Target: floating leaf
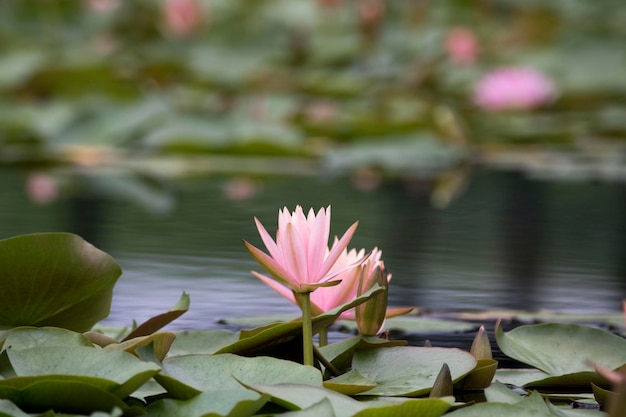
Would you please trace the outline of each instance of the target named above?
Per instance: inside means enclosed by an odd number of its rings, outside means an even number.
[[[458,380],[470,372],[476,365],[476,360],[472,355],[459,349],[449,348],[429,348],[408,346],[406,347],[392,347],[385,349],[377,349],[359,350],[355,352],[353,360],[353,367],[366,377],[375,381],[378,385],[370,391],[366,391],[362,395],[409,396],[417,396],[424,395],[429,393],[444,363],[448,364],[453,382]]]
[[[438,417],[443,415],[451,406],[451,402],[446,400],[446,398],[424,398],[422,399],[412,399],[404,401],[398,404],[394,404],[378,407],[374,407],[363,410],[354,415],[354,417],[388,417],[409,416],[432,417]],[[453,402],[453,397],[447,397],[452,399]]]
[[[123,351],[134,354],[137,349],[151,345],[151,348],[156,360],[161,361],[165,358],[172,344],[176,337],[175,333],[163,332],[155,333],[148,336],[136,337],[118,344],[110,344],[105,347],[105,350],[114,350]]]
[[[81,332],[89,330],[94,324],[109,315],[113,287],[121,273],[121,269],[112,257],[96,248],[76,235],[65,233],[45,233],[19,236],[0,241],[0,280],[3,284],[3,290],[0,294],[0,328],[8,328],[22,326],[55,326]]]
[[[261,393],[266,394],[271,396],[272,401],[290,410],[306,409],[326,399],[331,403],[335,417],[351,417],[356,413],[368,407],[367,406],[349,397],[324,388],[298,384],[276,384],[274,385],[252,385],[248,387]]]
[[[386,347],[405,346],[408,342],[396,340],[392,341],[375,337],[356,336],[319,348],[321,354],[337,368],[341,370],[347,369],[351,366],[354,353],[357,349],[367,349],[371,348],[376,349]]]
[[[238,341],[239,339],[239,333],[226,330],[197,330],[193,331],[182,331],[177,333],[174,341],[168,353],[169,357],[186,355],[191,354],[212,354],[221,349]]]
[[[221,354],[219,355],[191,355],[175,357],[167,359],[163,362],[163,371],[154,378],[166,388],[172,397],[179,399],[188,399],[204,391],[217,391],[227,389],[243,389],[238,381],[248,384],[264,384],[295,383],[306,384],[310,386],[322,386],[322,375],[316,368],[270,357],[256,357],[250,358],[229,354]]]
[[[525,386],[534,385],[561,385],[588,386],[591,381],[599,385],[605,385],[606,381],[597,374],[589,361],[593,360],[609,369],[616,369],[626,363],[626,339],[597,328],[571,324],[540,324],[536,325],[521,326],[506,333],[502,329],[500,325],[496,326],[496,339],[499,347],[507,356],[532,366],[544,372],[548,378],[527,382]]]
[[[174,416],[197,417],[211,416],[216,417],[249,417],[256,413],[267,401],[270,396],[262,395],[254,391],[239,388],[230,390],[226,389],[222,390],[203,392],[188,400],[182,400],[166,399],[155,402],[148,407],[148,415],[151,417],[170,417]]]
[[[350,370],[350,371],[330,380],[324,381],[324,387],[331,390],[347,395],[355,395],[362,392],[367,391],[375,387],[377,383],[363,376],[355,369]]]
[[[36,328],[38,327],[18,327],[10,330],[5,333],[2,339],[2,350],[8,349],[15,350],[29,349],[35,347],[70,346],[80,346],[93,347],[92,342],[86,337],[83,334],[60,328],[50,327]]]
[[[400,331],[411,333],[417,333],[460,332],[473,331],[479,327],[472,323],[453,320],[445,320],[430,318],[413,316],[392,317],[385,321],[385,330]],[[337,323],[337,324],[352,330],[356,330],[356,322],[344,320]]]

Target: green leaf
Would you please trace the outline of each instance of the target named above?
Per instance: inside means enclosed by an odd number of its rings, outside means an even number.
[[[446,415],[446,417],[504,417],[555,417],[547,411],[540,411],[526,408],[521,405],[515,404],[489,403],[481,403],[460,409]]]
[[[355,369],[353,369],[335,378],[323,382],[325,388],[347,395],[355,395],[362,392],[367,391],[377,386],[377,383],[361,375],[359,371]]]
[[[438,417],[444,414],[451,406],[450,402],[443,398],[424,398],[422,399],[410,399],[398,404],[394,404],[380,407],[374,407],[363,410],[355,414],[354,417],[400,417],[405,416],[434,417]]]
[[[302,410],[292,411],[280,414],[281,417],[318,417],[322,416],[327,417],[336,417],[334,411],[333,407],[331,403],[328,398],[323,398],[323,399],[307,408]]]
[[[64,379],[98,387],[104,389],[121,398],[125,398],[158,372],[161,368],[154,364],[141,361],[132,355],[124,352],[108,351],[102,349],[79,346],[71,347],[37,347],[21,350],[4,350],[16,376],[8,375],[3,371],[4,379],[0,379],[0,387],[23,388],[32,382],[46,381],[52,379]]]
[[[174,307],[167,312],[154,316],[135,328],[122,342],[141,336],[147,336],[159,330],[179,317],[188,311],[190,304],[190,299],[187,293],[183,292],[180,299]]]
[[[532,366],[546,373],[546,378],[528,382],[524,385],[560,385],[587,386],[592,382],[603,386],[607,382],[596,373],[590,360],[610,369],[616,369],[626,363],[626,340],[621,337],[600,329],[581,325],[548,323],[536,325],[520,326],[506,333],[502,330],[501,326],[496,326],[496,340],[500,348],[507,356]]]
[[[406,346],[404,347],[392,347],[385,349],[377,349],[359,350],[355,352],[353,360],[353,367],[366,377],[375,381],[378,385],[370,391],[366,391],[361,395],[406,396],[419,396],[427,394],[431,389],[444,363],[448,364],[453,382],[457,381],[475,368],[477,362],[472,355],[459,349],[449,348],[430,348]]]
[[[212,354],[226,346],[233,344],[239,339],[239,333],[226,330],[196,330],[194,331],[183,331],[176,333],[176,337],[168,353],[169,357],[193,354]]]
[[[408,343],[405,341],[392,341],[375,337],[356,336],[331,344],[324,346],[319,349],[323,356],[341,371],[347,369],[351,366],[354,353],[357,349],[376,349],[385,347],[404,346]]]
[[[251,390],[238,388],[229,390],[228,389],[213,391],[203,392],[188,400],[183,400],[165,399],[154,402],[148,408],[148,417],[170,417],[174,416],[197,417],[203,417],[207,416],[216,417],[246,417],[251,416],[259,410],[267,401],[269,396],[263,395]]]
[[[80,346],[93,347],[92,342],[86,337],[83,334],[60,328],[50,327],[39,328],[35,327],[17,327],[5,332],[2,342],[2,350],[8,349],[15,350],[29,349],[35,347],[70,346]]]
[[[26,235],[0,240],[0,280],[3,284],[3,289],[0,293],[0,328],[9,328],[21,326],[55,326],[81,332],[89,330],[94,324],[109,315],[113,287],[121,273],[120,267],[112,257],[91,245],[78,236],[66,233],[46,233]]]
[[[330,402],[336,417],[351,417],[356,413],[366,408],[367,406],[347,396],[323,388],[306,385],[296,384],[277,384],[273,385],[252,385],[248,387],[261,393],[271,395],[272,401],[290,410],[304,410],[326,399]]]
[[[229,354],[222,354],[218,355],[196,355],[180,356],[167,359],[163,362],[163,371],[154,378],[167,390],[171,396],[178,399],[188,399],[204,391],[217,391],[227,389],[243,389],[239,381],[246,384],[268,384],[291,383],[306,384],[310,386],[322,386],[322,377],[320,371],[313,367],[301,365],[294,362],[268,357],[256,357],[250,358]]]

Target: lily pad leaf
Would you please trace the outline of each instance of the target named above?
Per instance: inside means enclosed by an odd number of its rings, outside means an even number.
[[[14,388],[4,385],[0,386],[0,396],[10,400],[19,407],[34,411],[40,411],[53,410],[58,412],[84,414],[89,414],[97,411],[108,412],[117,407],[122,410],[128,410],[129,406],[122,401],[118,396],[100,387],[86,383],[81,380],[64,379],[51,377],[46,379],[38,378],[24,387]],[[22,416],[20,413],[13,416]]]
[[[369,379],[360,374],[355,368],[346,373],[330,380],[324,381],[324,387],[343,394],[346,395],[354,395],[372,389],[377,385],[376,382]]]
[[[467,352],[453,348],[441,348],[404,346],[406,347],[392,347],[385,349],[377,349],[359,350],[355,352],[352,366],[366,377],[375,381],[378,385],[374,388],[361,394],[363,395],[404,396],[421,396],[429,393],[444,363],[448,364],[453,382],[457,381],[475,368],[477,362],[473,356]]]
[[[61,327],[80,332],[87,331],[97,322],[109,315],[113,287],[121,273],[121,268],[113,258],[85,241],[77,235],[66,233],[44,233],[40,234],[25,235],[0,240],[0,280],[3,284],[3,290],[0,294],[0,328],[9,328],[21,326],[50,326]]]
[[[548,323],[535,325],[521,326],[505,333],[500,326],[496,326],[496,340],[499,347],[507,356],[532,366],[546,373],[548,378],[540,381],[532,381],[533,385],[545,384],[550,385],[559,384],[588,386],[590,382],[605,386],[606,381],[597,375],[590,361],[594,360],[608,368],[616,369],[626,363],[626,340],[621,337],[600,329],[581,325],[569,324]],[[554,377],[564,377],[556,381]]]
[[[458,383],[457,382],[457,387],[467,390],[482,389],[489,387],[492,382],[498,366],[498,361],[493,359],[479,359],[475,368]]]
[[[342,370],[348,369],[351,365],[354,352],[358,349],[378,348],[398,346],[403,346],[407,345],[407,341],[401,341],[397,340],[393,341],[375,337],[356,336],[331,344],[324,346],[319,349],[324,358],[332,363],[337,369]]]
[[[176,399],[188,399],[204,391],[216,391],[228,389],[244,389],[239,381],[246,384],[264,384],[297,383],[312,386],[322,386],[322,375],[316,368],[302,365],[294,362],[268,357],[256,357],[250,358],[229,354],[221,354],[219,355],[191,355],[168,358],[163,363],[163,371],[154,378]]]
[[[239,333],[225,330],[197,330],[195,331],[183,331],[176,333],[176,337],[168,353],[169,357],[193,354],[212,354],[226,346],[230,345],[239,340]]]
[[[77,346],[73,347],[38,347],[21,350],[5,350],[8,359],[15,375],[3,375],[6,379],[0,379],[0,387],[22,388],[26,385],[35,382],[64,378],[68,380],[73,380],[84,384],[96,386],[101,389],[106,389],[120,398],[125,398],[156,374],[161,369],[157,365],[141,361],[135,357],[125,352],[106,351],[101,349]]]
[[[174,307],[167,312],[160,314],[149,319],[145,322],[135,328],[123,341],[123,342],[137,337],[149,335],[159,330],[179,317],[189,310],[190,300],[188,293],[183,292],[180,299]]]
[[[511,417],[555,417],[548,411],[542,411],[530,409],[518,404],[492,403],[481,403],[460,409],[446,415],[446,417],[474,417],[478,416],[483,417],[500,417],[504,416]]]
[[[432,417],[440,417],[450,408],[452,404],[444,398],[425,398],[421,399],[409,399],[398,404],[394,404],[378,407],[374,407],[363,410],[354,415],[354,417],[386,417],[409,416]]]
[[[336,417],[350,417],[367,407],[366,405],[349,397],[324,388],[300,384],[276,384],[274,385],[250,385],[249,388],[261,393],[270,395],[272,401],[290,410],[304,410],[326,399],[330,402]]]
[[[336,417],[331,402],[327,399],[329,398],[325,398],[320,401],[307,408],[302,410],[292,411],[280,414],[283,417],[317,417],[321,416],[328,417]]]
[[[8,349],[15,350],[27,349],[35,347],[70,346],[78,346],[93,347],[92,342],[83,334],[74,332],[66,329],[53,327],[45,327],[41,328],[28,326],[14,328],[6,332],[2,339],[2,350]]]
[[[207,416],[216,417],[249,417],[256,413],[268,400],[269,396],[260,394],[251,390],[240,389],[211,391],[203,392],[196,396],[188,400],[183,400],[165,399],[152,403],[148,408],[148,416],[153,417],[169,417],[174,416],[197,417],[203,417]]]

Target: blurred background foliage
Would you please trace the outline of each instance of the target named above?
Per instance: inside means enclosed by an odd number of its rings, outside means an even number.
[[[0,11],[0,164],[18,165],[39,171],[43,168],[122,171],[143,179],[208,173],[247,174],[307,174],[323,172],[360,175],[365,178],[384,176],[441,178],[452,184],[462,183],[470,167],[481,165],[528,170],[535,175],[617,180],[625,180],[626,92],[626,9],[620,0],[587,1],[583,0],[525,1],[501,0],[447,1],[413,0],[1,0]],[[555,86],[551,98],[529,109],[495,109],[476,104],[476,86],[487,73],[501,67],[529,67],[542,73]]]

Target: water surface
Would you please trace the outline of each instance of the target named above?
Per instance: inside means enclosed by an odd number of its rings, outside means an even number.
[[[177,202],[169,213],[154,212],[118,196],[88,195],[65,196],[48,205],[37,205],[26,196],[23,173],[3,168],[0,172],[0,238],[33,232],[64,231],[76,232],[115,257],[125,270],[116,288],[109,323],[128,324],[134,319],[141,321],[174,305],[183,289],[191,295],[192,309],[177,321],[175,328],[215,328],[219,319],[237,316],[284,313],[298,315],[298,309],[264,286],[248,272],[258,268],[240,242],[244,238],[254,244],[261,245],[252,217],[257,216],[273,233],[279,208],[332,206],[332,233],[341,234],[354,220],[360,222],[351,247],[382,248],[386,266],[393,275],[389,303],[396,306],[415,306],[436,311],[478,310],[504,308],[531,310],[544,309],[568,312],[617,312],[626,293],[626,185],[618,183],[580,183],[533,181],[513,173],[475,172],[465,193],[444,210],[431,207],[428,185],[420,182],[389,181],[372,191],[357,190],[347,178],[285,178],[257,181],[257,193],[247,200],[234,200],[224,197],[228,178],[205,178],[181,181],[174,188]]]

